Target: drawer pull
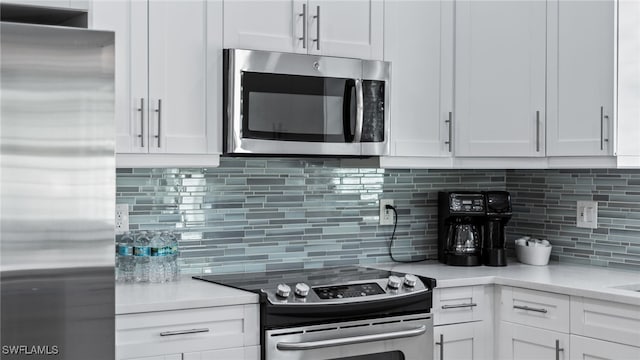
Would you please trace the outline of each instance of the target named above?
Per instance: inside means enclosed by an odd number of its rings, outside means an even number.
[[[171,336],[189,334],[210,332],[209,328],[201,328],[197,329],[192,329],[184,330],[172,331],[162,332],[161,331],[160,336]]]
[[[534,308],[527,306],[514,305],[513,308],[515,309],[519,309],[523,310],[536,312],[543,313],[547,313],[548,311],[547,309],[541,308]]]
[[[468,304],[464,304],[446,305],[442,305],[442,309],[448,309],[461,308],[474,307],[478,305],[475,303],[466,303]]]

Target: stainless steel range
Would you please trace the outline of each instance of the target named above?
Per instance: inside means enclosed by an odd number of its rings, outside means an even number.
[[[262,360],[421,360],[432,358],[433,350],[432,290],[436,285],[435,279],[363,267],[342,267],[335,268],[201,276],[194,278],[253,292],[260,294]]]

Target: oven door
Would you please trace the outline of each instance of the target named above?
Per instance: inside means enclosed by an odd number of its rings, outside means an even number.
[[[430,314],[415,315],[355,321],[272,330],[267,330],[265,336],[265,360],[424,360],[432,358],[433,322]]]
[[[387,93],[387,80],[363,79],[363,60],[243,50],[227,50],[225,52],[225,100],[227,108],[225,114],[225,153],[329,155],[363,156],[363,143],[367,143],[366,155],[382,155],[384,151],[388,152],[388,122],[385,116],[385,105]],[[382,65],[370,65],[365,68],[388,72],[388,68]]]

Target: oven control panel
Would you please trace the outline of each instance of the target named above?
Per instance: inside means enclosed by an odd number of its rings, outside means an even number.
[[[386,292],[376,283],[366,283],[362,284],[357,284],[334,286],[330,286],[313,288],[314,291],[319,298],[324,300],[329,299],[337,299],[357,297],[383,294]]]
[[[431,290],[417,276],[409,274],[396,274],[384,279],[377,279],[354,281],[335,284],[313,286],[303,282],[293,283],[280,283],[272,288],[264,288],[260,291],[267,295],[268,302],[273,305],[299,305],[319,303],[348,303],[390,298],[423,292]]]

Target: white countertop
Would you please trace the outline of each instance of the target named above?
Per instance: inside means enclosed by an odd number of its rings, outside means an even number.
[[[640,284],[640,273],[601,267],[552,263],[546,266],[537,266],[527,265],[512,261],[505,267],[458,267],[444,265],[434,261],[426,261],[412,264],[380,264],[373,267],[435,278],[439,288],[463,286],[493,284],[513,286],[576,296],[581,296],[610,301],[640,305],[640,292],[611,288],[617,286]],[[246,304],[258,304],[258,295],[252,293],[193,279],[185,274],[179,281],[161,284],[116,284],[116,314],[123,314]]]
[[[387,269],[403,273],[408,273],[435,278],[438,288],[488,284],[494,284],[521,287],[576,296],[581,296],[636,305],[640,305],[640,292],[615,288],[611,287],[640,284],[640,272],[621,270],[602,267],[567,264],[551,263],[546,266],[536,266],[519,263],[513,260],[505,267],[490,267],[486,266],[468,267],[447,266],[434,261],[430,261],[408,264],[400,264],[396,263],[375,265],[376,268]]]
[[[116,284],[116,315],[135,313],[209,307],[258,303],[258,294],[235,289],[199,280],[192,279],[190,275],[183,275],[178,281],[159,284],[144,283],[128,284]]]

